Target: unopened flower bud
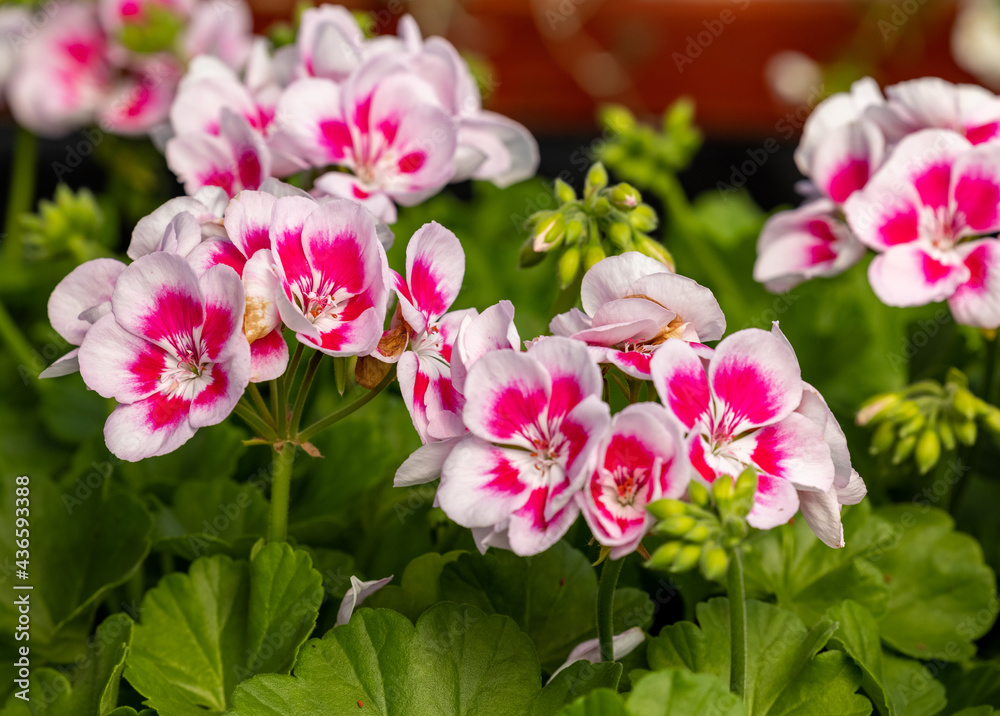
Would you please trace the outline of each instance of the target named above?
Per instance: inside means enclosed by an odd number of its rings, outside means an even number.
[[[565,241],[567,245],[572,245],[583,242],[587,238],[587,234],[585,224],[578,219],[570,219],[566,225],[566,234]]]
[[[916,434],[924,428],[926,424],[926,417],[922,412],[902,423],[897,430],[897,434],[899,438],[904,438]]]
[[[652,207],[647,204],[640,204],[631,211],[628,215],[629,221],[634,228],[641,232],[648,232],[654,230],[658,225],[658,218]]]
[[[691,543],[703,543],[707,541],[711,535],[711,531],[708,526],[701,524],[697,524],[696,526],[683,535],[685,541]]]
[[[568,184],[562,180],[557,178],[554,183],[554,191],[558,201],[563,204],[569,203],[576,200],[576,194],[573,188]]]
[[[632,231],[628,224],[621,222],[613,222],[608,231],[608,236],[612,243],[620,250],[625,251],[630,248],[632,241]]]
[[[655,531],[659,534],[675,537],[681,537],[690,531],[695,527],[696,523],[695,519],[689,516],[673,516],[665,519],[656,525]]]
[[[595,265],[606,257],[606,253],[599,243],[592,243],[586,247],[584,254],[584,270],[588,271]]]
[[[896,441],[896,433],[895,424],[889,421],[880,423],[873,433],[870,448],[870,453],[874,455],[880,454],[888,451]]]
[[[536,252],[546,252],[558,246],[562,241],[565,236],[565,221],[561,213],[555,213],[537,222],[533,235],[534,238],[533,247]]]
[[[606,188],[608,181],[608,174],[602,163],[598,162],[592,166],[588,172],[585,183],[585,197],[589,198],[596,192]]]
[[[638,234],[635,238],[635,243],[636,249],[642,253],[663,263],[670,272],[674,272],[675,268],[674,262],[672,256],[663,245],[653,240],[649,237],[643,234]]]
[[[522,244],[519,254],[518,264],[522,268],[528,268],[537,264],[544,260],[546,253],[535,251],[534,246],[534,238],[528,237]]]
[[[622,210],[629,211],[636,208],[641,202],[641,195],[635,188],[628,184],[624,183],[620,183],[611,189],[609,193],[609,198],[613,206]]]
[[[976,413],[976,398],[968,389],[960,388],[955,393],[952,404],[955,411],[964,417],[971,419],[975,417]]]
[[[611,213],[613,208],[608,198],[604,196],[600,196],[595,201],[593,205],[593,211],[596,216],[600,217],[604,217]]]
[[[680,551],[684,546],[682,542],[678,541],[672,541],[664,544],[653,553],[646,566],[653,569],[669,570]]]
[[[679,500],[671,499],[662,499],[648,504],[646,508],[650,514],[659,519],[666,519],[670,517],[688,515],[688,505]]]
[[[938,434],[933,428],[926,428],[919,436],[915,450],[915,459],[920,474],[925,474],[931,470],[937,463],[940,457],[941,451],[941,442]]]
[[[758,480],[755,470],[747,469],[737,479],[733,493],[733,509],[734,513],[740,516],[745,516],[749,513],[753,506]]]
[[[708,489],[702,483],[695,481],[691,481],[688,487],[688,495],[691,503],[700,507],[708,507],[710,500]]]
[[[692,545],[688,544],[683,546],[678,553],[672,565],[672,571],[677,572],[685,572],[695,567],[699,562],[701,558],[702,549],[700,545]]]
[[[881,419],[887,414],[890,409],[899,403],[901,399],[898,394],[892,393],[887,393],[874,396],[865,401],[858,412],[856,418],[856,424],[862,426]]]
[[[898,465],[908,459],[912,454],[916,445],[917,439],[917,435],[911,435],[907,437],[900,439],[896,444],[891,461],[893,465]]]
[[[958,440],[963,444],[967,446],[971,446],[976,442],[977,434],[977,428],[975,420],[971,419],[960,420],[953,424],[954,433]]]
[[[712,548],[704,550],[701,559],[701,570],[703,575],[706,579],[714,581],[722,578],[726,573],[729,563],[728,553],[721,547],[717,546]]]
[[[561,288],[566,288],[573,282],[579,271],[581,263],[581,249],[577,246],[571,246],[567,248],[559,259],[558,268],[558,275]]]
[[[919,405],[914,400],[904,400],[899,403],[887,411],[886,418],[893,421],[901,423],[914,417],[920,413]]]
[[[618,134],[628,132],[634,129],[635,125],[635,118],[629,110],[620,105],[610,105],[603,108],[599,114],[599,121],[602,126]]]
[[[950,451],[955,449],[956,445],[956,438],[951,423],[947,420],[940,420],[937,426],[938,434],[942,445],[944,449]]]
[[[1000,434],[1000,409],[993,406],[989,406],[990,408],[983,417],[984,426],[989,430],[995,434]]]

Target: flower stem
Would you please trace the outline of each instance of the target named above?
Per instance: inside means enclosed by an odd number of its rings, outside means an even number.
[[[289,436],[297,435],[305,405],[306,399],[320,362],[324,355],[323,353],[317,350],[311,357],[298,390],[294,407],[292,412],[292,416],[289,431]]]
[[[747,657],[746,601],[742,557],[738,547],[732,551],[728,574],[728,591],[730,612],[731,650],[730,691],[742,699],[745,692]]]
[[[302,430],[298,435],[297,439],[299,443],[307,442],[317,433],[343,419],[362,407],[372,400],[387,387],[395,379],[396,371],[396,365],[394,364],[379,384],[356,400],[348,405],[324,417]]]
[[[614,662],[613,645],[613,609],[614,595],[625,558],[616,560],[608,559],[604,562],[600,578],[597,606],[597,627],[601,662]]]
[[[36,366],[38,361],[31,345],[7,310],[4,304],[0,300],[0,337],[21,364],[31,371],[33,375],[37,376]]]
[[[234,411],[249,427],[269,442],[273,442],[278,437],[273,428],[265,423],[265,421],[245,402],[242,400],[235,405]]]
[[[289,509],[292,468],[297,445],[289,441],[284,443],[280,451],[275,451],[272,460],[272,479],[270,503],[270,512],[267,538],[269,542],[284,542],[287,538],[288,514]]]
[[[298,343],[285,374],[277,379],[277,408],[276,423],[278,434],[287,437],[288,419],[288,409],[287,405],[288,395],[295,377],[304,347],[302,343]]]
[[[10,184],[6,211],[4,257],[9,267],[21,259],[21,226],[22,216],[30,211],[34,199],[38,148],[37,138],[27,129],[18,127],[15,137],[15,144],[10,176]]]
[[[255,383],[250,383],[248,389],[255,406],[260,416],[269,427],[274,427],[274,419],[260,393],[259,389]]]

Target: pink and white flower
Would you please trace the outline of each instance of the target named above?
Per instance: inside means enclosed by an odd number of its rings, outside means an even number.
[[[454,121],[441,106],[432,87],[392,62],[376,56],[340,85],[329,79],[309,78],[296,82],[286,90],[278,104],[278,120],[290,145],[295,148],[298,158],[311,166],[324,167],[332,164],[351,170],[351,174],[332,171],[315,180],[315,187],[324,193],[360,201],[380,219],[389,223],[395,222],[395,208],[392,201],[408,206],[417,204],[439,191],[452,178],[457,134]]]
[[[381,337],[391,282],[385,251],[379,241],[374,218],[359,203],[342,200],[317,205],[314,200],[293,196],[275,201],[270,227],[270,243],[279,281],[276,296],[278,311],[283,323],[294,331],[301,342],[330,355],[339,356],[368,355],[374,351]]]
[[[455,340],[464,318],[476,315],[475,309],[448,312],[461,288],[465,266],[465,259],[461,244],[454,234],[436,222],[430,222],[417,231],[406,246],[406,278],[392,272],[399,303],[389,333],[402,330],[407,338],[406,351],[389,356],[377,351],[375,356],[388,361],[398,360],[397,374],[404,401],[423,443],[458,436],[465,432],[461,417],[464,400],[452,384],[450,364]]]
[[[454,447],[444,465],[436,500],[448,515],[459,524],[484,531],[495,544],[502,534],[511,550],[520,555],[536,554],[548,548],[564,534],[580,512],[575,497],[589,475],[592,455],[609,422],[609,409],[600,399],[602,382],[599,368],[581,343],[555,336],[536,343],[527,352],[499,351],[486,354],[471,367],[465,384],[464,422],[471,434]]]
[[[87,333],[95,322],[111,310],[111,297],[117,280],[126,265],[114,259],[103,258],[92,260],[78,266],[59,282],[50,296],[48,303],[49,322],[59,335],[71,345],[80,346]],[[40,378],[57,377],[79,371],[78,347],[59,358],[40,374]]]
[[[218,134],[198,133],[188,133],[173,138],[167,144],[166,150],[167,162],[171,169],[185,185],[185,192],[192,194],[207,186],[221,187],[231,197],[245,189],[258,189],[271,174],[271,156],[262,138],[243,117],[236,114],[227,108],[223,107]]]
[[[681,341],[670,341],[656,353],[651,364],[653,381],[664,405],[683,425],[690,440],[690,462],[704,482],[711,483],[721,475],[739,476],[747,466],[758,472],[758,487],[748,523],[765,530],[787,522],[800,509],[799,491],[826,493],[834,486],[835,466],[821,426],[796,411],[802,401],[803,385],[796,357],[784,337],[757,329],[744,329],[722,340],[706,363],[691,346]]]
[[[584,275],[581,291],[583,312],[575,309],[555,317],[549,326],[553,334],[574,338],[588,344],[596,361],[612,363],[631,377],[650,379],[649,364],[654,353],[673,338],[697,344],[720,339],[725,329],[725,318],[711,291],[692,280],[669,272],[662,263],[637,252],[628,252],[601,260]]]
[[[666,498],[678,499],[685,494],[690,477],[690,465],[681,427],[676,420],[659,406],[649,403],[637,403],[627,407],[612,418],[610,429],[598,447],[594,469],[577,498],[586,520],[598,542],[611,549],[610,559],[618,559],[634,551],[644,536],[657,520],[644,509],[651,502]]]
[[[835,203],[822,197],[795,209],[777,213],[765,221],[757,245],[757,259],[754,266],[754,280],[764,284],[768,291],[778,293],[788,291],[807,279],[837,275],[856,263],[863,257],[867,249],[857,239],[843,220]]]
[[[1000,137],[1000,97],[982,87],[965,84],[954,84],[935,77],[926,77],[900,83],[886,88],[887,103],[873,111],[871,116],[878,122],[890,142],[898,142],[907,135],[928,128],[946,129],[957,133],[974,145],[984,143]]]
[[[845,207],[848,223],[860,240],[880,253],[869,266],[869,280],[877,296],[889,306],[915,306],[948,299],[951,310],[959,323],[986,328],[1000,327],[1000,305],[995,288],[1000,281],[1000,244],[996,238],[974,238],[1000,230],[1000,147],[990,143],[973,147],[969,141],[948,130],[925,130],[908,136],[899,144],[892,157],[863,191],[850,198]]]
[[[170,452],[191,438],[199,428],[219,423],[230,414],[250,380],[250,349],[241,331],[246,296],[239,278],[231,268],[217,265],[199,278],[182,257],[158,252],[140,259],[120,273],[111,298],[111,309],[88,330],[80,349],[80,370],[86,384],[105,398],[114,398],[119,404],[105,423],[105,442],[115,455],[129,462]]]
[[[501,301],[478,314],[473,309],[464,313],[455,339],[452,343],[448,368],[450,373],[451,389],[459,398],[455,401],[464,405],[464,387],[469,368],[485,355],[497,351],[519,351],[520,339],[514,321],[514,306],[508,301]],[[427,483],[440,477],[445,462],[452,450],[467,433],[464,422],[460,424],[449,421],[448,427],[456,433],[447,437],[439,437],[443,431],[437,431],[434,436],[427,435],[427,442],[408,457],[396,472],[394,483],[397,487]],[[477,539],[477,543],[484,552],[487,545]]]
[[[246,298],[246,306],[242,328],[251,349],[251,382],[261,382],[275,379],[284,374],[288,363],[288,348],[282,333],[283,326],[278,312],[276,295],[279,279],[270,246],[270,223],[277,198],[268,193],[245,191],[232,200],[226,210],[224,222],[227,236],[211,238],[200,243],[185,256],[200,276],[214,265],[227,265],[235,270],[243,282]]]
[[[203,239],[226,236],[222,218],[230,198],[222,188],[208,185],[190,197],[179,197],[171,199],[137,222],[126,253],[133,261],[151,252],[165,250],[185,256]],[[200,229],[197,236],[194,232],[185,232],[179,237],[176,229],[168,236],[168,228],[182,212],[189,214]]]

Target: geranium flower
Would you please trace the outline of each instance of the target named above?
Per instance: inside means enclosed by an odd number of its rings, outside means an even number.
[[[754,279],[764,284],[769,292],[786,292],[807,279],[837,275],[856,263],[863,257],[867,249],[854,235],[843,219],[836,204],[829,199],[821,198],[810,202],[796,209],[777,213],[769,218],[762,228],[757,246],[757,257],[753,272]]]
[[[241,331],[245,302],[242,284],[233,269],[223,266],[212,267],[200,279],[181,256],[156,252],[140,259],[120,273],[111,298],[111,310],[89,329],[80,348],[80,370],[86,384],[105,398],[114,398],[119,403],[107,421],[104,432],[107,445],[115,455],[129,462],[170,452],[191,438],[199,428],[219,423],[230,414],[250,380],[250,349]]]
[[[186,236],[179,254],[185,255],[205,238],[225,236],[225,231],[222,225],[224,213],[230,197],[219,187],[209,186],[201,189],[194,196],[177,197],[169,200],[151,213],[138,221],[133,231],[130,243],[126,253],[133,261],[151,252],[165,250],[164,238],[168,228],[181,213],[189,213],[200,228],[200,238],[196,239],[194,235]]]
[[[246,306],[242,329],[251,347],[251,382],[261,382],[275,379],[284,374],[288,363],[288,348],[282,333],[282,323],[277,309],[276,295],[279,279],[270,246],[270,224],[276,197],[269,193],[245,191],[232,200],[226,210],[224,222],[227,236],[203,241],[187,254],[186,258],[200,276],[215,265],[227,265],[235,270],[243,282],[246,298]]]
[[[478,314],[473,310],[462,312],[462,319],[455,338],[452,342],[448,367],[452,391],[457,396],[454,403],[464,405],[464,387],[469,368],[485,355],[495,351],[519,351],[520,339],[514,321],[514,306],[508,301],[501,301]],[[426,442],[406,459],[395,474],[394,485],[398,487],[427,483],[441,476],[443,465],[453,449],[467,433],[464,422],[450,420],[445,424],[452,434],[446,436],[439,427],[434,436],[420,435]],[[484,552],[486,545],[477,539],[477,543]],[[473,528],[474,535],[478,534],[477,529]]]
[[[649,364],[653,354],[672,337],[697,344],[720,339],[725,329],[725,317],[710,290],[685,277],[670,273],[662,263],[637,252],[629,252],[601,260],[584,275],[581,291],[583,312],[575,309],[555,317],[549,325],[553,334],[574,338],[594,347],[593,354],[597,362],[610,362],[629,375],[643,379],[649,379]]]
[[[217,135],[205,133],[188,133],[175,137],[168,142],[166,148],[167,161],[171,169],[185,185],[185,192],[192,194],[207,186],[221,187],[231,198],[244,189],[258,189],[271,174],[271,156],[262,138],[245,119],[226,107],[221,112],[220,128]]]
[[[318,205],[314,200],[292,196],[278,199],[274,205],[270,229],[270,241],[279,280],[276,296],[279,314],[283,323],[294,331],[301,342],[330,355],[339,356],[367,355],[373,352],[381,338],[391,280],[384,249],[379,241],[374,218],[357,202],[340,200]]]
[[[682,423],[690,439],[690,460],[701,479],[710,483],[722,475],[739,476],[747,466],[758,472],[758,487],[748,521],[754,528],[769,529],[786,522],[799,510],[798,490],[826,493],[834,486],[835,467],[821,427],[796,411],[802,401],[803,386],[797,359],[784,337],[753,328],[736,332],[719,343],[707,365],[691,346],[681,341],[670,341],[654,355],[651,366],[654,385],[665,407]]]
[[[961,135],[975,146],[1000,137],[1000,98],[985,88],[967,84],[954,84],[935,77],[926,77],[900,83],[886,88],[887,102],[872,113],[891,142],[897,142],[909,134],[928,128],[948,129]]]
[[[380,219],[389,223],[395,222],[395,202],[408,206],[417,204],[439,191],[452,178],[457,132],[454,121],[441,106],[432,87],[419,78],[398,67],[391,61],[376,57],[362,67],[341,85],[327,79],[311,78],[300,80],[286,90],[278,104],[278,120],[299,158],[311,166],[324,167],[332,164],[348,169],[353,173],[331,172],[316,179],[315,188],[328,194],[360,201]]]
[[[404,352],[386,355],[380,351],[374,354],[382,360],[398,361],[397,374],[404,401],[422,442],[461,435],[464,431],[461,416],[464,399],[452,386],[450,365],[454,342],[463,319],[476,314],[475,309],[448,312],[461,287],[465,268],[465,259],[461,244],[454,234],[436,222],[430,222],[417,231],[407,244],[405,278],[391,271],[399,302],[388,335],[401,334],[405,343]]]
[[[602,386],[600,371],[582,343],[554,336],[533,345],[528,352],[499,351],[486,354],[471,367],[465,384],[464,422],[471,434],[453,448],[443,467],[437,500],[447,515],[463,526],[484,529],[487,534],[502,533],[511,550],[523,556],[544,551],[564,534],[580,511],[574,497],[587,479],[590,458],[609,421],[609,408],[599,398]]]
[[[87,333],[96,321],[111,310],[111,297],[118,277],[125,268],[125,264],[114,259],[102,258],[86,262],[77,267],[59,282],[50,296],[48,303],[48,314],[51,325],[62,338],[72,345],[80,346]],[[57,377],[79,371],[78,347],[61,357],[40,373],[39,378]]]
[[[869,280],[877,296],[889,306],[916,306],[946,299],[958,323],[986,328],[1000,327],[1000,302],[997,298],[1000,281],[1000,244],[996,238],[965,240],[1000,229],[1000,148],[990,144],[973,147],[969,141],[947,130],[924,130],[901,141],[891,158],[863,191],[850,198],[845,207],[848,223],[860,240],[880,253],[869,266]]]
[[[651,502],[665,498],[677,499],[684,495],[690,478],[690,465],[681,427],[671,415],[653,403],[638,403],[627,407],[612,418],[610,429],[598,447],[593,470],[577,499],[594,536],[601,545],[611,548],[610,559],[618,559],[634,551],[644,536],[657,520],[644,509]]]

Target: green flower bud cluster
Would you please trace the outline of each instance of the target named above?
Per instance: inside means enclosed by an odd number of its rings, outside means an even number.
[[[618,175],[639,186],[654,188],[664,175],[674,174],[688,166],[702,144],[702,135],[694,124],[694,104],[689,98],[681,98],[668,108],[663,116],[662,131],[646,124],[638,123],[633,115],[624,107],[616,106],[604,107],[599,116],[600,125],[614,137],[602,147],[597,157]]]
[[[661,521],[653,528],[653,533],[670,538],[654,552],[646,564],[649,568],[681,573],[698,567],[708,580],[718,580],[723,578],[728,568],[730,552],[744,540],[749,530],[746,517],[752,508],[757,485],[757,476],[753,470],[747,469],[735,481],[729,476],[719,477],[708,489],[700,483],[692,482],[689,487],[688,500],[666,499],[651,503],[646,509]]]
[[[1000,409],[978,398],[969,390],[966,376],[959,370],[950,368],[944,384],[931,380],[919,381],[900,391],[873,396],[863,404],[857,415],[856,423],[873,428],[870,453],[887,456],[894,466],[912,460],[921,474],[926,474],[938,463],[943,453],[954,451],[959,444],[970,446],[976,442],[979,424],[995,434],[1000,434]]]
[[[127,22],[121,28],[118,34],[118,39],[122,46],[136,53],[148,54],[174,50],[185,23],[184,19],[169,8],[150,3],[144,7],[142,19],[137,22]]]
[[[554,210],[539,211],[529,217],[527,224],[531,234],[521,247],[520,266],[527,267],[539,263],[547,252],[559,250],[558,271],[560,286],[564,288],[570,285],[581,271],[586,271],[605,257],[631,251],[638,251],[660,261],[673,270],[673,260],[668,251],[647,234],[658,226],[658,218],[652,207],[644,203],[639,191],[625,182],[610,187],[607,170],[599,162],[590,168],[586,180],[583,197],[578,197],[573,188],[561,180],[556,180],[554,190],[559,206]]]
[[[24,232],[24,243],[30,257],[37,260],[60,256],[69,253],[82,262],[108,253],[96,243],[104,218],[93,194],[85,188],[76,193],[64,185],[58,185],[53,200],[40,200],[37,214],[25,215],[21,219]]]

